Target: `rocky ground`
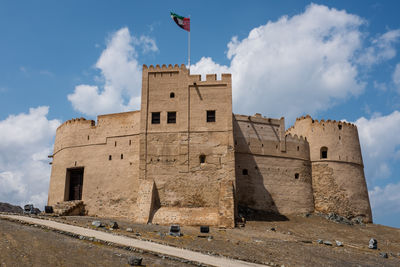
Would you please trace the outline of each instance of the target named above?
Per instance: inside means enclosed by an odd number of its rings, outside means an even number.
[[[9,204],[10,203],[6,203],[0,202],[0,212],[4,212],[17,213],[23,213],[23,209],[21,207]]]
[[[25,225],[5,220],[0,220],[0,266],[4,267],[8,266],[12,267],[19,266],[63,266],[67,267],[86,266],[108,266],[128,266],[128,258],[134,256],[143,258],[142,264],[146,266],[182,266],[183,263],[163,258],[148,254],[136,253],[106,245],[99,242],[91,242],[74,238],[45,229]]]
[[[400,229],[371,224],[365,225],[349,225],[330,221],[317,215],[310,216],[289,216],[287,220],[277,221],[248,221],[245,226],[233,229],[226,229],[210,228],[210,234],[200,234],[198,227],[182,227],[183,237],[173,237],[168,235],[168,227],[159,225],[141,225],[122,220],[117,220],[78,216],[54,217],[43,217],[65,223],[112,232],[119,234],[170,245],[178,247],[182,247],[206,253],[222,255],[239,259],[276,266],[400,266]],[[92,246],[91,251],[106,250],[105,254],[109,253],[109,260],[116,260],[114,265],[126,263],[127,251],[95,244],[96,242],[83,241],[74,239],[55,233],[26,226],[26,235],[15,241],[17,245],[10,251],[15,251],[20,243],[30,235],[34,237],[39,236],[45,240],[47,235],[49,240],[61,240],[56,247],[68,252],[59,254],[59,259],[71,259],[71,255],[76,255],[73,262],[83,262],[101,266],[102,261],[96,262],[97,256],[86,259],[87,246]],[[148,266],[166,265],[171,264],[183,265],[183,262],[157,262],[161,259],[156,257],[152,264],[150,256]],[[82,250],[72,251],[67,249],[72,241],[86,246]],[[370,238],[375,238],[378,242],[378,250],[367,249]],[[91,225],[94,220],[99,220],[107,227],[97,227]],[[118,222],[119,229],[113,230],[107,228],[114,221]],[[4,226],[0,226],[1,239],[9,231]],[[342,247],[336,246],[336,241],[343,243]],[[4,225],[5,221],[0,219],[0,225]],[[318,244],[319,239],[327,244]],[[143,255],[145,261],[150,254]],[[0,249],[4,251],[3,244],[1,242]],[[102,252],[95,252],[99,257]],[[50,255],[53,248],[48,248],[49,251]],[[31,233],[29,229],[33,229],[36,231]],[[39,242],[36,249],[40,249]],[[386,253],[388,258],[382,257]],[[114,254],[125,255],[120,257]]]

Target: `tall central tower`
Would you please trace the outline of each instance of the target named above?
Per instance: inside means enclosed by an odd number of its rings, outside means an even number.
[[[187,223],[188,219],[193,224],[200,224],[204,223],[218,225],[234,226],[234,201],[233,188],[235,180],[232,117],[232,99],[231,74],[222,74],[222,80],[217,80],[215,75],[207,75],[206,81],[201,81],[200,75],[191,75],[185,66],[158,66],[143,67],[141,113],[139,183],[152,186],[141,186],[142,190],[152,192],[152,206],[149,213],[149,220],[166,223],[169,219],[173,222]]]

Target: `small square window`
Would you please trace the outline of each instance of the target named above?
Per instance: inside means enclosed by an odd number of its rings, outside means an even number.
[[[168,112],[167,115],[167,123],[176,123],[176,112]]]
[[[160,112],[152,112],[152,124],[160,124]]]
[[[215,110],[207,110],[207,122],[215,122],[216,120],[216,114]]]

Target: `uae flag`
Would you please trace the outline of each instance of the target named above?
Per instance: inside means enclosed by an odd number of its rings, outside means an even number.
[[[187,31],[190,32],[190,18],[186,18],[178,15],[172,12],[171,13],[171,17],[175,22],[178,26]]]

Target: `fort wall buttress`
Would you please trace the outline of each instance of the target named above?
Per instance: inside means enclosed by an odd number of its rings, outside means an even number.
[[[358,216],[365,217],[365,221],[372,221],[370,205],[363,168],[363,164],[361,150],[359,142],[357,127],[350,123],[339,121],[324,120],[318,121],[312,119],[309,115],[296,119],[295,125],[287,130],[287,133],[301,135],[307,138],[310,145],[310,155],[312,166],[313,189],[315,202],[315,210],[322,212],[334,212],[350,218]]]
[[[120,217],[132,217],[133,207],[136,200],[138,184],[139,152],[139,124],[140,112],[123,113],[98,116],[98,125],[84,119],[67,121],[57,129],[53,158],[48,201],[49,205],[53,205],[59,202],[70,200],[70,172],[76,170],[81,170],[83,174],[83,182],[81,186],[81,197],[85,204],[85,208],[89,215]]]
[[[234,124],[235,156],[237,192],[238,204],[252,209],[283,214],[290,214],[312,212],[314,208],[311,180],[311,165],[309,159],[309,147],[306,140],[297,136],[285,135],[285,126],[283,117],[279,120],[275,119],[263,118],[259,114],[252,116],[235,115]]]

